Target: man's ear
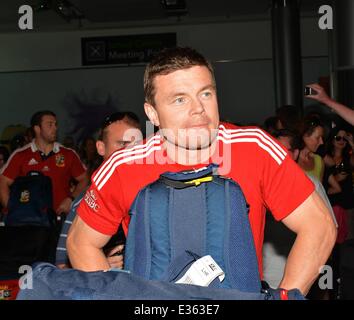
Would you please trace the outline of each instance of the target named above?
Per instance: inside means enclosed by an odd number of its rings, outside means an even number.
[[[153,124],[155,126],[159,126],[160,124],[158,115],[156,109],[150,104],[146,102],[144,104],[144,109],[146,114],[149,119]]]
[[[34,127],[33,125],[33,129],[35,136],[38,136],[40,133],[40,126],[39,125],[35,125]]]
[[[105,154],[105,145],[103,141],[99,140],[97,140],[96,143],[96,147],[97,151],[100,156],[104,156]]]

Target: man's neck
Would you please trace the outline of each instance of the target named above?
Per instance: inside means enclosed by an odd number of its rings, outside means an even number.
[[[183,148],[175,145],[166,140],[164,141],[163,146],[167,153],[167,155],[172,161],[181,165],[189,166],[196,165],[204,163],[207,163],[214,153],[216,149],[217,143],[217,139],[213,139],[215,140],[207,148],[194,150]]]
[[[34,140],[35,146],[36,144],[37,149],[44,153],[46,155],[47,155],[53,150],[54,146],[54,142],[52,143],[45,142],[44,140],[39,138],[35,138]]]

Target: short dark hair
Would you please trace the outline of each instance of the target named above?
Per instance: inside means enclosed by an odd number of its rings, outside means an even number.
[[[288,129],[295,130],[297,129],[301,120],[301,110],[299,107],[292,105],[283,105],[276,110],[276,114],[279,120],[283,127]]]
[[[278,139],[280,137],[285,137],[289,138],[290,148],[291,148],[290,152],[291,151],[297,150],[295,149],[301,150],[304,148],[304,144],[303,140],[296,131],[295,131],[288,129],[281,129],[274,132],[274,137]]]
[[[128,111],[123,111],[121,112],[116,112],[106,117],[105,118],[101,125],[98,136],[98,140],[104,141],[106,139],[107,131],[107,127],[111,124],[117,121],[121,121],[121,120],[134,127],[140,129],[140,122],[139,118],[134,112]]]
[[[53,112],[49,110],[41,110],[43,111],[39,111],[32,115],[30,123],[32,129],[33,129],[35,125],[40,126],[43,117],[49,115],[47,116],[51,116],[56,117],[56,114]]]
[[[215,81],[214,72],[212,66],[205,57],[195,50],[191,48],[187,47],[174,47],[170,48],[166,48],[159,52],[151,61],[147,66],[145,70],[144,77],[144,85],[145,101],[153,105],[155,104],[155,99],[154,101],[155,93],[154,80],[156,76],[161,75],[166,75],[175,71],[179,70],[186,69],[196,66],[205,66],[210,71],[215,85]]]
[[[279,120],[280,119],[276,116],[271,116],[267,118],[266,118],[263,124],[263,129],[269,133],[269,134],[273,135],[276,130],[277,124],[277,123]]]

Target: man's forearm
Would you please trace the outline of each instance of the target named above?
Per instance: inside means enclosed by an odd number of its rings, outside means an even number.
[[[4,181],[1,180],[4,178],[0,178],[0,202],[3,207],[6,208],[8,204],[9,196],[10,192],[9,188]]]
[[[341,117],[345,120],[352,125],[354,125],[354,110],[351,109],[344,105],[339,103],[332,99],[329,99],[324,102],[324,103],[333,110]]]
[[[9,191],[7,190],[5,191],[1,191],[1,204],[3,208],[7,208],[9,197]]]
[[[323,222],[324,226],[319,225],[313,226],[299,233],[288,257],[283,278],[279,287],[290,290],[290,289],[297,288],[305,295],[307,294],[311,286],[318,276],[321,268],[326,262],[332,250],[336,237],[336,230],[333,223],[327,223]]]

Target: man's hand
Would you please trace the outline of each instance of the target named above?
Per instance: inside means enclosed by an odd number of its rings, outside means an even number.
[[[63,269],[70,269],[70,266],[68,264],[63,263],[55,265],[57,266],[57,268],[65,270]]]
[[[15,180],[10,179],[3,175],[0,175],[0,204],[5,208],[7,207],[9,198],[10,191],[10,187],[14,181]]]
[[[313,95],[307,95],[306,97],[311,99],[316,100],[322,103],[333,111],[335,112],[346,121],[351,124],[354,125],[354,110],[330,98],[325,91],[323,87],[316,83],[308,85],[307,86],[312,88],[317,91],[317,94]]]
[[[56,210],[56,214],[58,215],[62,213],[64,213],[68,214],[70,210],[72,202],[72,199],[68,197],[64,199]]]
[[[115,268],[122,269],[124,261],[122,251],[123,253],[124,245],[118,245],[108,252],[107,257],[108,262],[111,268]]]
[[[318,84],[316,83],[312,84],[306,86],[309,87],[313,89],[318,93],[314,95],[308,95],[305,97],[316,100],[326,105],[328,104],[328,103],[331,99],[327,94],[324,88]]]

